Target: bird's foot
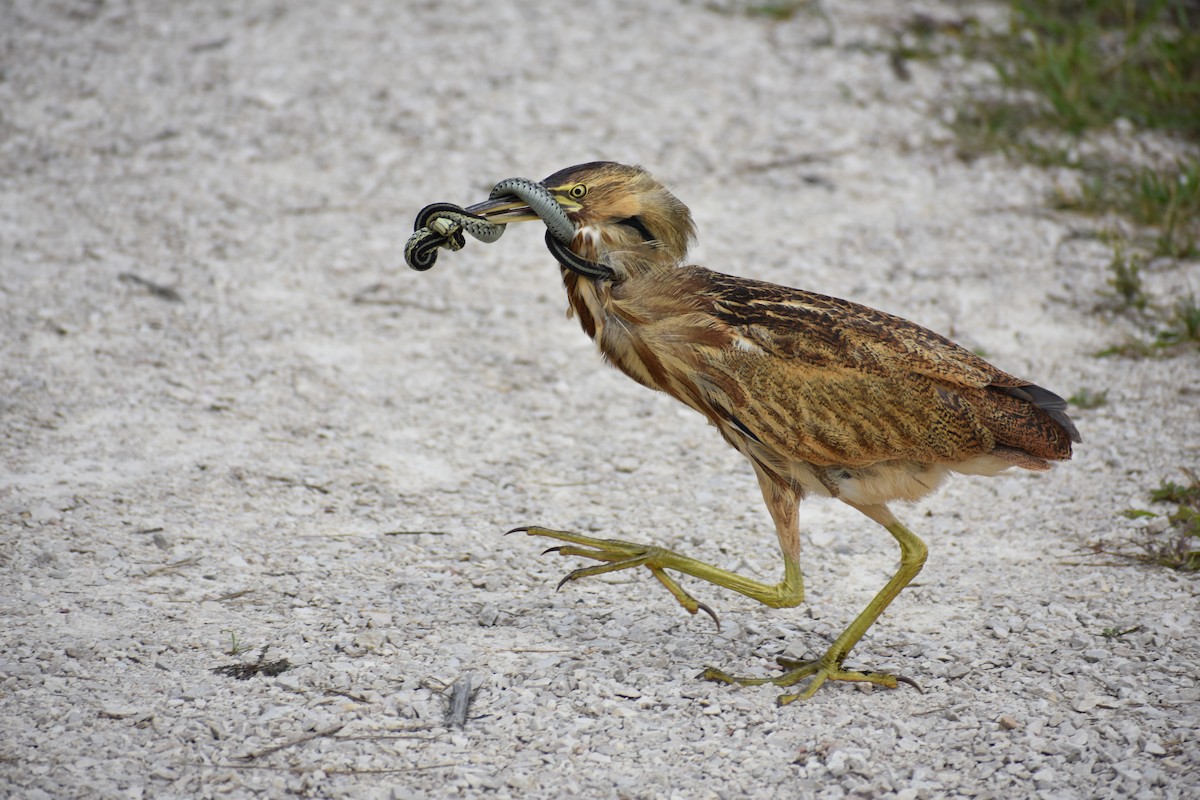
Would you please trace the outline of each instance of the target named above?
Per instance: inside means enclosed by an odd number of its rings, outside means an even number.
[[[827,681],[866,682],[894,690],[902,682],[921,691],[917,683],[905,677],[883,673],[848,670],[841,665],[840,660],[828,653],[821,658],[809,661],[801,661],[780,657],[776,661],[788,671],[780,675],[767,678],[737,677],[712,667],[706,668],[699,677],[705,680],[744,686],[771,684],[781,687],[790,687],[807,678],[812,678],[803,691],[780,695],[777,699],[778,705],[786,705],[797,700],[808,700]]]
[[[543,554],[555,552],[563,556],[578,556],[608,563],[572,570],[560,581],[557,588],[579,579],[639,567],[646,567],[655,578],[667,588],[683,608],[694,615],[701,610],[709,615],[720,630],[720,620],[710,607],[698,601],[679,585],[665,570],[671,569],[695,575],[697,566],[708,566],[664,548],[612,539],[601,539],[570,532],[554,530],[533,526],[515,528],[507,533],[522,532],[567,543],[546,549]]]

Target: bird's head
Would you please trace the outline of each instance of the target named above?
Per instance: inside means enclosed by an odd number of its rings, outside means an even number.
[[[694,226],[689,209],[643,168],[610,162],[591,162],[560,170],[541,182],[576,229],[569,249],[581,258],[608,266],[619,278],[625,270],[658,265],[674,266],[681,264],[694,237]],[[472,206],[467,210],[492,222],[503,224],[541,219],[524,201],[501,198]]]

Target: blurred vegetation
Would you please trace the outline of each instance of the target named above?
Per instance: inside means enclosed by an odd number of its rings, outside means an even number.
[[[1196,34],[1200,21],[1200,3],[1193,0],[1011,0],[1009,29],[994,33],[977,31],[966,44],[969,55],[988,60],[995,66],[1002,86],[1012,91],[1004,98],[974,103],[975,119],[984,132],[1004,132],[1000,145],[1020,142],[1027,130],[1036,126],[1075,135],[1109,126],[1123,118],[1139,128],[1162,130],[1193,141],[1200,141],[1200,38]]]
[[[1200,349],[1200,318],[1193,287],[1183,285],[1152,298],[1143,281],[1147,267],[1200,259],[1200,29],[1200,0],[1010,0],[1007,28],[988,31],[971,18],[952,24],[931,25],[927,18],[915,17],[891,59],[940,58],[949,49],[994,67],[997,85],[958,102],[953,123],[960,157],[970,160],[995,152],[1041,166],[1063,168],[1078,175],[1075,187],[1056,190],[1047,202],[1051,207],[1097,218],[1097,235],[1112,248],[1107,285],[1112,289],[1110,310],[1131,315],[1145,330],[1146,336],[1104,349],[1099,355],[1162,356]],[[1156,131],[1176,154],[1169,162],[1134,157],[1133,138]]]
[[[1124,541],[1115,546],[1102,543],[1093,548],[1095,552],[1119,557],[1147,564],[1166,566],[1182,571],[1200,571],[1200,479],[1193,470],[1183,469],[1187,482],[1182,484],[1163,480],[1158,488],[1149,492],[1152,503],[1174,505],[1174,510],[1161,513],[1140,509],[1127,509],[1121,514],[1131,520],[1150,518],[1158,522],[1144,527]]]

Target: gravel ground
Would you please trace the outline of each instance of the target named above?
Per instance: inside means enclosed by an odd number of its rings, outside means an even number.
[[[906,3],[832,2],[834,29],[809,13],[781,23],[692,3],[509,3],[13,0],[0,4],[0,373],[4,470],[0,478],[0,795],[32,798],[269,796],[728,797],[1196,797],[1200,789],[1200,658],[1195,581],[1165,570],[1106,565],[1080,551],[1131,526],[1116,514],[1197,458],[1200,424],[1197,357],[1134,361],[1091,357],[1128,331],[1097,310],[1109,251],[1078,233],[1085,223],[1045,212],[1043,197],[1060,176],[990,158],[970,164],[955,159],[943,115],[946,93],[986,71],[950,60],[911,64],[911,80],[899,79],[886,55]],[[780,569],[772,530],[748,465],[694,414],[606,369],[565,309],[558,276],[533,226],[444,257],[429,274],[405,270],[400,253],[416,211],[430,201],[477,202],[499,178],[542,175],[597,157],[645,164],[694,209],[702,239],[694,258],[714,268],[852,298],[922,322],[1058,393],[1108,389],[1108,405],[1076,414],[1084,440],[1075,460],[1049,473],[960,480],[899,515],[930,544],[930,564],[854,652],[855,662],[916,677],[925,693],[827,685],[810,702],[777,709],[774,688],[732,689],[695,680],[705,664],[767,675],[777,653],[819,654],[895,568],[895,543],[872,522],[832,502],[803,506],[809,600],[802,608],[777,612],[709,586],[688,583],[723,619],[688,618],[647,574],[622,573],[553,590],[570,561],[538,555],[544,543],[501,531],[533,523],[661,543],[769,581]],[[1200,288],[1196,268],[1158,266],[1150,280]],[[930,14],[997,16],[996,7],[927,4]],[[447,723],[451,697],[471,700],[461,725]]]

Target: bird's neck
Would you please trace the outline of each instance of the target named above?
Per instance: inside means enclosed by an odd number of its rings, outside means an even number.
[[[604,355],[617,366],[640,382],[646,382],[623,364],[616,351],[624,351],[621,340],[637,334],[635,325],[622,325],[620,309],[614,302],[614,285],[625,287],[635,286],[644,276],[655,270],[674,268],[675,264],[661,265],[654,256],[661,255],[648,248],[643,254],[630,250],[612,250],[600,230],[585,226],[579,230],[571,246],[572,250],[583,259],[601,264],[613,270],[616,276],[614,280],[596,280],[563,267],[562,275],[570,306],[569,314],[577,317],[583,329],[599,346]],[[609,331],[611,324],[617,324],[617,330]],[[629,295],[629,291],[617,293]]]
[[[625,277],[617,282],[593,280],[565,269],[562,273],[572,315],[577,316],[584,331],[592,338],[607,361],[634,380],[650,388],[668,393],[685,403],[699,409],[695,387],[683,381],[689,370],[671,369],[664,359],[676,360],[687,355],[668,345],[666,341],[690,341],[691,336],[709,334],[690,330],[698,311],[691,299],[702,295],[688,284],[695,279],[698,268],[642,264],[638,269],[625,272]]]
[[[583,276],[564,267],[562,271],[563,284],[568,297],[569,307],[568,315],[576,317],[585,333],[598,343],[608,322],[609,311],[607,305],[611,298],[611,286],[606,282],[602,283]]]

